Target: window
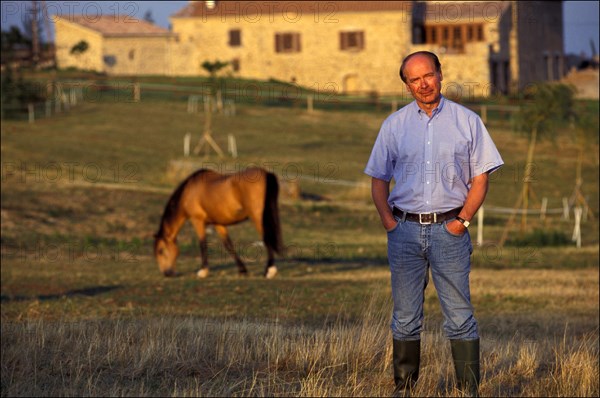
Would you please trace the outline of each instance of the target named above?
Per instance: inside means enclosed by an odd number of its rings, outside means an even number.
[[[425,40],[426,44],[433,44],[446,47],[447,50],[451,50],[455,52],[464,52],[464,47],[465,43],[480,41],[484,41],[484,37],[483,24],[454,24],[452,25],[430,25],[425,27]]]
[[[455,28],[454,26],[454,30],[453,37],[454,35],[454,40],[458,40],[457,39],[462,41],[462,27],[460,26],[456,26]]]
[[[462,51],[463,47],[464,41],[462,34],[462,27],[460,26],[455,26],[453,30],[453,37],[451,45],[452,48],[459,49]]]
[[[229,46],[234,47],[236,47],[241,46],[241,30],[237,29],[235,29],[229,31]]]
[[[470,42],[474,40],[474,32],[475,28],[473,25],[469,25],[467,29],[467,42]]]
[[[356,31],[354,32],[340,32],[340,50],[360,50],[364,49],[364,31]]]
[[[286,53],[301,52],[301,38],[299,33],[277,33],[275,36],[275,51],[278,53]]]
[[[240,70],[240,62],[239,58],[233,58],[230,63],[234,72],[239,72]]]
[[[415,44],[424,44],[425,42],[425,28],[421,25],[415,25],[417,26],[413,26],[412,37],[412,43]]]
[[[437,43],[437,30],[435,26],[431,26],[426,28],[426,32],[425,41],[427,43]]]
[[[131,49],[128,54],[129,60],[134,60],[135,56],[135,50]]]

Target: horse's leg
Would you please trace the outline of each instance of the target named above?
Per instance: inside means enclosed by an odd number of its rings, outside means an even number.
[[[208,260],[208,252],[206,236],[206,227],[204,221],[201,219],[195,218],[191,218],[190,220],[198,236],[200,241],[201,261],[201,269],[197,272],[197,276],[201,278],[205,278],[209,275]]]
[[[276,266],[274,264],[274,254],[273,249],[265,245],[267,252],[268,256],[267,263],[265,269],[264,276],[268,279],[275,277],[278,271]],[[262,238],[264,231],[262,223],[262,217],[257,217],[259,216],[255,214],[250,216],[260,237]]]
[[[265,270],[265,277],[268,279],[275,277],[278,271],[276,266],[274,264],[274,257],[273,250],[269,247],[267,246],[268,259],[267,262]]]
[[[236,252],[233,244],[228,234],[226,227],[222,225],[215,225],[214,227],[217,232],[222,240],[224,245],[226,249],[229,253],[234,259],[238,268],[240,275],[247,275],[247,269],[244,263],[239,257]]]

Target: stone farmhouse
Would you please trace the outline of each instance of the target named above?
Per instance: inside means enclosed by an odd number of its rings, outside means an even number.
[[[61,67],[73,66],[117,75],[142,75],[199,76],[207,74],[200,65],[205,61],[226,61],[231,76],[264,80],[273,79],[294,83],[317,90],[334,90],[345,93],[374,92],[381,94],[406,93],[398,74],[400,62],[409,53],[420,50],[432,51],[439,55],[443,68],[445,90],[457,95],[486,96],[516,92],[535,82],[560,80],[564,75],[564,59],[562,2],[528,1],[398,1],[330,1],[326,2],[266,1],[194,1],[170,17],[171,30],[162,29],[143,21],[129,21],[125,18],[105,17],[95,20],[78,16],[56,20],[57,64]],[[83,40],[89,44],[88,50],[81,53],[73,52],[73,46]]]
[[[55,19],[55,39],[57,67],[62,68],[74,68],[99,72],[116,75],[163,75],[170,74],[170,52],[175,42],[175,34],[167,30],[146,22],[120,15],[112,16],[83,16],[78,15],[67,17],[58,15]]]

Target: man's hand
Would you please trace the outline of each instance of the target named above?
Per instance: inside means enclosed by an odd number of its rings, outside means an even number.
[[[461,235],[465,233],[467,229],[461,222],[455,219],[446,224],[446,226],[449,232],[456,235]]]
[[[393,217],[391,222],[386,220],[383,224],[384,228],[389,232],[390,231],[396,227],[398,223]]]
[[[372,178],[372,196],[373,200],[381,219],[382,224],[387,231],[392,230],[396,225],[396,221],[387,201],[389,194],[389,181],[380,180],[376,178]]]

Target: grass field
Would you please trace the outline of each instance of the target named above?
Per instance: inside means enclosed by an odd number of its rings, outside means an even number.
[[[189,224],[180,232],[179,278],[162,278],[151,254],[152,237],[169,194],[177,182],[169,172],[173,160],[191,162],[181,157],[184,134],[189,131],[199,141],[203,124],[202,115],[187,113],[185,103],[155,101],[147,103],[85,103],[70,112],[31,124],[7,121],[2,123],[2,206],[1,238],[2,396],[55,395],[216,395],[387,396],[392,390],[389,275],[386,257],[386,238],[369,196],[368,179],[361,173],[385,113],[305,111],[299,109],[240,106],[235,117],[215,116],[215,140],[226,149],[228,132],[236,135],[239,159],[195,158],[192,164],[230,171],[258,163],[275,171],[283,184],[298,184],[302,195],[299,199],[282,196],[280,207],[287,257],[278,259],[279,277],[268,281],[260,277],[266,257],[250,224],[230,228],[237,250],[248,263],[250,276],[242,279],[214,234],[208,235],[212,276],[202,281],[193,276],[200,262],[197,240]],[[598,144],[592,144],[583,162],[584,191],[595,217],[582,224],[583,247],[577,250],[572,243],[556,247],[496,245],[506,223],[506,215],[486,214],[483,245],[473,251],[472,296],[482,336],[482,396],[599,396]],[[576,145],[566,130],[558,130],[555,140],[541,142],[536,150],[533,190],[538,198],[548,197],[548,208],[560,208],[575,186]],[[450,349],[441,332],[442,319],[434,288],[427,289],[422,377],[415,393],[430,396],[460,395],[454,388]],[[512,207],[520,189],[528,141],[504,127],[489,128],[507,165],[493,176],[486,206]],[[568,221],[554,214],[545,220],[530,216],[529,227],[570,237],[574,226],[572,213]],[[516,226],[510,238],[520,236]]]

